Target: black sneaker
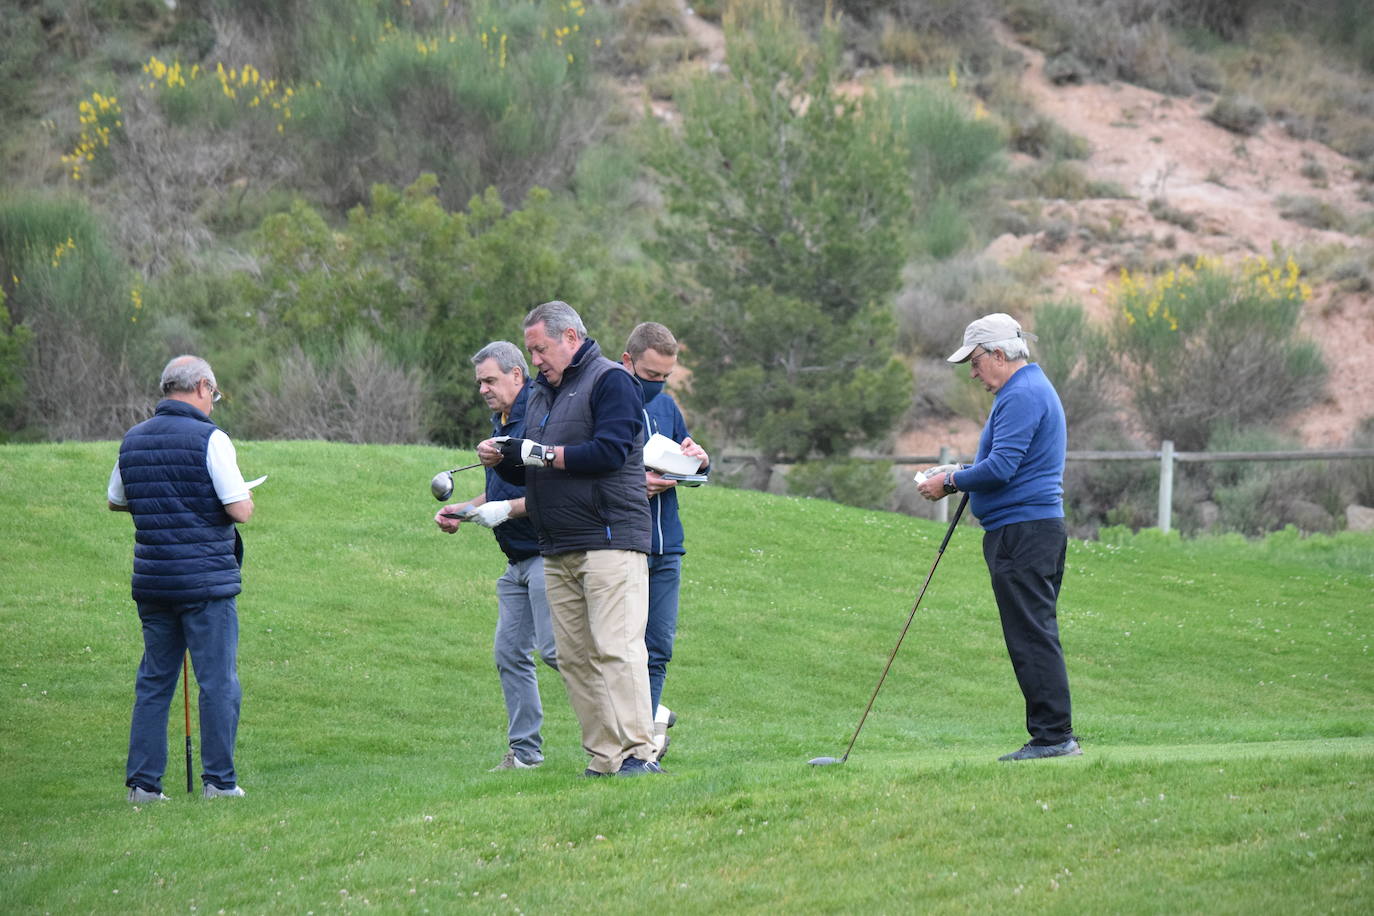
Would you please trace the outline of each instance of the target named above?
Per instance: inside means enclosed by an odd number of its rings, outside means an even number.
[[[1028,743],[1016,751],[999,757],[999,761],[1012,761],[1071,756],[1078,756],[1082,754],[1082,749],[1076,740],[1071,737],[1063,742],[1052,745],[1036,745]]]
[[[630,757],[625,759],[616,775],[624,777],[630,777],[651,774],[662,774],[663,770],[655,761],[645,761],[638,758]]]
[[[593,770],[590,767],[585,769],[582,775],[585,778],[590,778],[609,777],[615,774]]]

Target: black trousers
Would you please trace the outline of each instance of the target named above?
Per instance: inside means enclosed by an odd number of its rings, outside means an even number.
[[[1000,614],[1005,642],[1025,701],[1027,729],[1034,745],[1058,744],[1072,737],[1070,690],[1057,624],[1056,607],[1064,570],[1067,540],[1063,519],[1045,519],[1011,524],[984,533],[983,550]]]

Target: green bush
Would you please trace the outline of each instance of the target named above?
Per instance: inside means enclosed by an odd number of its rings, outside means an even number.
[[[1082,538],[1105,537],[1105,529],[1119,526],[1135,531],[1157,525],[1159,468],[1158,462],[1146,461],[1071,461],[1066,463],[1064,482],[1065,517],[1071,536]],[[1070,446],[1075,449],[1094,450],[1139,450],[1140,444],[1119,434],[1099,432],[1091,433]]]
[[[1300,195],[1281,195],[1277,202],[1282,217],[1312,228],[1339,231],[1345,231],[1348,227],[1349,220],[1339,208],[1316,197]]]
[[[262,265],[258,273],[242,277],[242,298],[255,313],[271,352],[286,355],[298,344],[315,362],[298,375],[326,373],[337,360],[339,339],[357,329],[382,346],[390,365],[424,370],[427,434],[444,443],[470,445],[487,431],[488,410],[474,394],[469,357],[493,338],[522,342],[521,320],[528,309],[548,299],[563,298],[577,305],[591,329],[614,308],[598,296],[615,282],[616,274],[592,239],[563,231],[556,222],[556,208],[548,193],[535,188],[520,207],[508,212],[494,189],[472,200],[465,211],[449,212],[439,204],[434,176],[426,175],[402,192],[381,184],[373,188],[369,206],[353,208],[344,227],[332,228],[316,210],[300,202],[289,212],[267,218],[257,236],[256,249]]]
[[[440,201],[451,210],[493,185],[504,199],[519,200],[534,186],[560,187],[568,180],[580,151],[598,137],[598,124],[605,102],[593,77],[597,43],[605,29],[604,17],[577,3],[559,6],[526,2],[506,5],[477,4],[465,19],[441,29],[404,29],[388,20],[358,48],[331,56],[316,75],[316,84],[300,90],[292,131],[305,145],[304,165],[321,193],[342,207],[364,200],[370,183],[404,185],[422,171],[438,175]]]
[[[976,113],[946,88],[927,83],[899,92],[892,107],[896,136],[908,152],[910,172],[917,184],[918,202],[931,202],[987,175],[1006,143],[1001,128],[990,119]]]
[[[116,436],[144,415],[154,392],[159,357],[146,331],[140,287],[110,245],[104,228],[80,199],[37,196],[11,197],[0,202],[0,276],[6,277],[6,304],[12,329],[4,349],[12,370],[22,342],[23,408],[14,409],[14,386],[10,385],[9,435],[24,430],[54,439],[86,439]]]
[[[1262,105],[1247,96],[1232,94],[1227,94],[1219,98],[1205,115],[1208,120],[1230,131],[1246,136],[1251,136],[1257,133],[1266,120],[1266,113]]]
[[[1034,347],[1033,356],[1054,385],[1065,410],[1070,448],[1086,447],[1079,444],[1104,432],[1109,433],[1118,429],[1119,420],[1110,385],[1119,372],[1111,351],[1108,332],[1090,323],[1079,305],[1067,303],[1046,303],[1036,307],[1034,314],[1034,329],[1039,338]]]
[[[838,458],[822,461],[802,462],[790,468],[786,476],[787,493],[794,496],[825,499],[861,508],[885,510],[890,508],[895,488],[892,465],[888,463],[847,458]]]
[[[1260,424],[1283,419],[1319,398],[1327,373],[1316,344],[1298,335],[1297,324],[1302,304],[1311,293],[1291,257],[1283,267],[1271,265],[1266,258],[1250,258],[1235,272],[1213,259],[1199,257],[1192,268],[1185,266],[1156,278],[1125,273],[1112,295],[1117,312],[1112,335],[1114,349],[1121,355],[1133,403],[1147,431],[1157,439],[1172,439],[1181,450],[1205,449],[1215,428]]]

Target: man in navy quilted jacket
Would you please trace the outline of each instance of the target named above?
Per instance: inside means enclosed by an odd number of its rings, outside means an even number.
[[[221,397],[213,371],[205,360],[190,355],[176,357],[164,368],[160,383],[162,397],[153,416],[127,431],[107,489],[110,510],[131,513],[135,527],[132,593],[142,624],[144,652],[137,674],[126,775],[129,802],[165,801],[161,785],[167,762],[167,722],[185,651],[189,649],[199,687],[203,797],[242,797],[233,761],[242,690],[236,672],[238,633],[236,598],[241,589],[242,544],[235,525],[251,518],[255,505],[238,466],[233,442],[208,417]]]

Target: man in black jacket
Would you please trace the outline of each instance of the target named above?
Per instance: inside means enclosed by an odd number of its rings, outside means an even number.
[[[533,309],[524,320],[526,346],[539,373],[529,398],[524,438],[492,438],[478,444],[478,458],[510,483],[525,486],[526,505],[538,537],[561,672],[580,723],[584,748],[591,757],[585,776],[657,774],[644,635],[648,609],[647,556],[651,546],[650,519],[644,488],[642,398],[637,382],[622,366],[604,357],[575,311],[565,302],[553,301]]]

